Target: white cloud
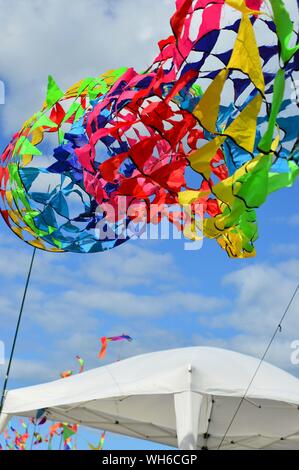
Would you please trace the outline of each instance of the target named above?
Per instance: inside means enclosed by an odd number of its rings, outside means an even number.
[[[84,309],[99,310],[108,314],[127,317],[135,317],[144,316],[157,317],[168,314],[172,316],[183,313],[184,315],[205,312],[213,310],[223,305],[223,301],[219,299],[189,292],[178,291],[171,293],[159,294],[156,290],[149,295],[115,290],[107,290],[91,291],[88,289],[80,292],[72,291],[67,291],[64,296],[65,300],[75,305],[84,307]]]
[[[235,299],[233,311],[204,320],[211,325],[211,335],[208,339],[209,344],[219,337],[222,346],[261,357],[265,350],[298,284],[299,276],[299,260],[295,259],[274,265],[264,264],[257,264],[236,271],[224,277],[223,282],[225,287],[233,289]],[[290,344],[294,339],[298,339],[299,319],[297,313],[299,309],[299,295],[297,295],[282,325],[282,331],[278,333],[266,359],[286,368],[291,368],[290,357],[291,351]],[[201,341],[205,342],[205,338],[199,337]],[[225,333],[221,333],[221,329],[225,329]]]
[[[179,276],[178,270],[171,253],[157,253],[146,250],[136,245],[134,241],[131,242],[108,253],[101,253],[100,255],[91,257],[90,261],[82,266],[84,275],[91,281],[93,281],[96,285],[116,289],[133,286],[142,285],[146,286],[155,284],[157,287],[157,281],[161,280],[168,282],[178,280]]]
[[[46,364],[42,361],[38,361],[31,359],[27,359],[27,360],[15,358],[13,362],[10,377],[13,380],[21,380],[26,382],[31,381],[33,378],[37,383],[45,381],[53,380],[58,377],[53,370],[52,371],[48,364]],[[0,366],[0,377],[4,376],[5,366]]]
[[[299,225],[299,214],[294,214],[294,215],[290,217],[289,222],[290,225],[297,226]]]
[[[295,214],[286,215],[282,216],[276,216],[271,218],[271,221],[278,224],[283,225],[289,225],[294,226],[294,227],[299,225],[299,214],[295,213]]]
[[[273,244],[271,247],[271,253],[276,256],[283,256],[290,257],[299,255],[299,244],[291,243],[276,243],[278,244]]]
[[[183,280],[172,254],[151,251],[132,243],[111,251],[89,256],[79,256],[68,254],[54,254],[37,251],[25,307],[26,318],[35,324],[52,333],[65,330],[87,332],[93,328],[100,328],[101,319],[114,316],[123,318],[158,317],[168,315],[174,316],[183,313],[187,315],[210,312],[224,305],[225,300],[183,288]],[[6,242],[1,237],[0,266],[2,273],[2,282],[0,292],[14,292],[13,296],[0,296],[0,317],[5,318],[15,318],[19,309],[30,260],[31,252],[16,254],[14,242],[19,243],[16,239],[10,238]]]
[[[15,354],[16,360],[15,378],[19,383],[38,382],[58,376],[62,369],[76,369],[75,354],[84,356],[88,368],[100,365],[97,356],[100,336],[127,333],[134,337],[134,342],[129,344],[113,345],[107,356],[108,361],[127,356],[149,351],[189,345],[191,339],[175,326],[182,316],[192,323],[198,314],[212,312],[225,304],[225,300],[206,295],[200,292],[185,288],[185,279],[181,276],[175,259],[170,254],[149,250],[133,243],[112,251],[90,256],[79,256],[68,254],[58,255],[37,251],[24,310],[20,333]],[[2,271],[0,289],[0,315],[3,327],[1,331],[1,339],[5,339],[9,348],[23,292],[32,250],[18,250],[20,242],[12,236],[5,238],[3,232],[0,237],[0,267]],[[160,317],[166,319],[161,323],[156,319]],[[29,358],[22,363],[21,357]],[[27,367],[27,363],[32,362],[32,367]],[[36,357],[41,357],[40,361],[36,361]]]
[[[27,118],[39,109],[44,100],[47,75],[52,73],[63,90],[85,77],[99,75],[111,69],[126,66],[132,66],[141,71],[149,66],[157,51],[157,42],[170,34],[169,18],[174,11],[174,0],[149,1],[145,0],[114,0],[113,2],[105,0],[52,0],[48,2],[37,0],[26,3],[20,0],[5,1],[0,0],[1,16],[0,20],[1,36],[0,50],[1,60],[1,79],[8,84],[7,88],[6,105],[1,107],[2,123],[4,131],[8,134],[17,130]]]
[[[75,355],[80,354],[85,358],[88,368],[100,365],[97,358],[100,336],[127,333],[134,337],[134,343],[111,347],[106,360],[113,360],[148,351],[192,345],[205,344],[228,348],[261,357],[295,288],[299,278],[299,260],[293,259],[273,265],[256,263],[223,276],[222,287],[217,296],[213,297],[193,290],[183,290],[176,263],[171,256],[136,247],[138,255],[134,258],[133,247],[92,257],[71,257],[69,266],[59,257],[46,254],[37,253],[37,262],[24,313],[24,321],[20,338],[23,348],[29,343],[33,353],[32,367],[23,372],[18,368],[15,377],[26,381],[31,377],[49,377],[71,367],[76,370]],[[298,373],[290,364],[291,342],[298,338],[299,320],[296,314],[299,309],[299,298],[297,298],[283,324],[282,332],[278,334],[267,360]],[[16,313],[22,291],[20,274],[17,270],[3,275],[0,290],[0,311],[2,319]],[[12,292],[17,282],[19,295],[12,301],[2,294],[8,289]],[[113,288],[113,277],[102,280],[102,268],[111,270],[118,281]],[[188,320],[196,326],[190,331],[179,327],[181,320]],[[61,284],[54,279],[49,284],[50,276],[59,278],[64,275],[64,280]],[[44,361],[37,364],[35,358],[36,354],[41,354]],[[155,286],[159,283],[167,285],[164,290],[158,290]],[[131,254],[133,262],[125,267],[126,260]],[[144,257],[144,274],[138,267]],[[41,343],[45,332],[48,342]],[[168,277],[169,270],[175,273],[173,278]],[[0,259],[4,251],[6,247],[0,249]],[[31,344],[30,331],[34,332]],[[133,271],[136,264],[138,275]],[[155,271],[155,264],[160,268]]]

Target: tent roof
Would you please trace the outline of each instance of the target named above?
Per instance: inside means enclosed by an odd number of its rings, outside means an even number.
[[[215,426],[215,435],[223,433],[237,405],[248,386],[259,364],[258,359],[238,353],[222,349],[207,347],[192,347],[156,352],[142,355],[104,366],[67,378],[44,384],[8,391],[2,412],[11,415],[34,416],[37,409],[46,409],[50,419],[82,423],[86,425],[169,444],[175,446],[177,442],[178,396],[185,397],[194,408],[194,400],[197,396],[204,397],[205,404],[200,403],[200,416],[199,433],[207,424],[213,403],[217,402],[220,425]],[[259,434],[274,437],[299,431],[299,380],[285,371],[264,362],[261,366],[246,396],[246,401],[240,413],[235,427],[231,429],[233,437]],[[268,414],[272,410],[273,417],[268,424],[260,412],[260,420],[253,419],[258,410],[264,409],[267,402]],[[279,420],[280,424],[277,430],[273,431],[273,419]],[[288,417],[287,421],[282,420],[286,413]],[[258,422],[261,428],[258,433]]]
[[[39,385],[9,391],[6,397],[4,411],[8,413],[16,413],[33,409],[105,398],[132,395],[163,394],[171,394],[189,389],[190,380],[187,367],[192,366],[191,390],[205,394],[229,396],[242,396],[259,364],[259,360],[253,357],[224,349],[208,347],[191,347],[187,348],[162,351],[140,355],[104,366],[67,378]],[[264,361],[261,368],[247,394],[248,397],[279,400],[299,405],[299,380],[290,374]]]

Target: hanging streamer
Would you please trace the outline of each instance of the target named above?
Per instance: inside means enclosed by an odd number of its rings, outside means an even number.
[[[106,337],[102,337],[100,340],[102,345],[101,349],[99,353],[99,357],[100,359],[104,359],[106,355],[108,343],[111,342],[121,341],[125,340],[130,342],[134,340],[129,336],[127,335],[119,335],[121,336]]]

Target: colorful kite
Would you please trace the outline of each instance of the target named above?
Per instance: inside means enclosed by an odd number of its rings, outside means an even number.
[[[101,349],[99,353],[99,357],[100,359],[104,359],[106,355],[108,343],[111,342],[121,341],[125,340],[130,342],[133,340],[130,336],[126,335],[123,334],[123,335],[111,337],[102,337],[100,340],[102,345]]]
[[[77,373],[82,373],[84,370],[85,363],[84,359],[77,355],[76,358],[79,364],[79,372]],[[63,372],[60,375],[61,378],[67,378],[73,375],[74,373],[74,371],[72,370],[67,370]]]
[[[176,11],[171,20],[173,35],[159,42],[159,54],[147,70],[140,74],[132,68],[120,68],[97,77],[83,79],[63,93],[53,79],[49,78],[46,100],[41,110],[34,114],[13,137],[0,159],[1,213],[7,223],[18,236],[35,247],[49,251],[94,252],[110,249],[143,232],[147,224],[157,224],[165,217],[190,239],[199,239],[203,235],[216,240],[231,257],[255,256],[254,243],[257,238],[256,209],[262,205],[269,194],[281,188],[291,186],[299,173],[298,116],[298,93],[295,86],[298,69],[298,18],[291,18],[282,0],[176,0]]]

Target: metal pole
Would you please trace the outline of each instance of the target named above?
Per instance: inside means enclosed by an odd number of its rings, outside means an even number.
[[[21,322],[22,316],[28,288],[31,276],[32,270],[33,265],[36,252],[36,248],[34,248],[31,260],[26,282],[23,296],[19,314],[16,328],[14,337],[11,351],[7,369],[3,386],[0,405],[0,414],[3,408],[5,398],[6,390],[9,378],[11,368],[15,350],[17,340]]]

